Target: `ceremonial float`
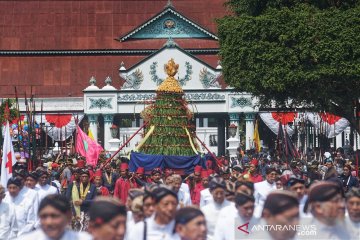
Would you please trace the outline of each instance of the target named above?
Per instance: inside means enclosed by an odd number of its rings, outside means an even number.
[[[199,165],[205,166],[204,162],[201,157],[196,139],[195,127],[191,122],[193,114],[188,107],[188,104],[184,97],[184,92],[179,83],[175,78],[178,71],[179,65],[175,63],[171,58],[164,67],[167,77],[165,81],[160,85],[156,91],[156,96],[140,114],[144,121],[144,137],[130,154],[130,171],[135,171],[139,166],[144,167],[146,171],[150,171],[154,168],[158,167],[163,168],[168,168],[176,170],[183,170],[185,173],[193,171],[194,166]]]

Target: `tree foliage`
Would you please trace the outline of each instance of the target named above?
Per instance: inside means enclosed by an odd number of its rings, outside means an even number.
[[[357,0],[266,0],[230,0],[227,4],[235,14],[218,20],[218,24],[220,44],[220,52],[225,80],[230,85],[241,91],[249,92],[258,97],[262,106],[267,106],[274,102],[280,107],[288,107],[301,106],[310,107],[315,110],[328,111],[347,118],[355,127],[354,105],[360,96],[360,8]]]

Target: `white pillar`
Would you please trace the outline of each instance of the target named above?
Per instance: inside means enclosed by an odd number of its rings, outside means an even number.
[[[88,114],[89,126],[89,128],[93,136],[95,141],[98,142],[97,125],[98,115],[92,114]]]
[[[208,118],[203,118],[203,125],[204,127],[208,127]]]
[[[234,123],[237,127],[236,135],[233,137],[228,137],[230,138],[226,140],[228,143],[229,144],[227,148],[225,148],[229,151],[230,159],[237,156],[237,148],[238,148],[240,144],[239,129],[239,114],[234,113],[230,113],[232,114],[229,114],[230,121],[230,125]]]
[[[342,138],[343,134],[341,133],[337,135],[336,138],[336,148],[342,147]]]
[[[358,149],[356,148],[359,148],[360,144],[359,145],[360,141],[360,137],[359,134],[355,131],[354,130],[353,139],[354,144],[353,149],[354,151]]]
[[[112,126],[113,122],[114,115],[110,114],[106,114],[105,116],[104,114],[104,146],[105,150],[109,150],[110,148],[109,140],[112,139],[110,128]]]
[[[251,149],[253,140],[254,130],[254,120],[255,114],[253,113],[245,113],[246,131],[246,137],[245,141],[246,145],[246,150],[247,150]]]

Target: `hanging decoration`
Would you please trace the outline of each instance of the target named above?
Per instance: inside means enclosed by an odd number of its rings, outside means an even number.
[[[277,135],[278,135],[279,125],[280,124],[284,126],[289,136],[293,135],[294,131],[294,129],[288,124],[294,122],[297,116],[297,113],[293,112],[285,112],[287,113],[281,112],[267,112],[265,113],[259,113],[260,116],[264,123]]]
[[[43,129],[48,135],[50,137],[55,141],[63,141],[69,138],[73,133],[76,128],[76,120],[80,123],[84,116],[84,114],[73,115],[69,114],[43,114],[42,116],[40,115],[35,115],[35,119],[37,123],[38,123],[42,122],[44,125]]]
[[[307,113],[307,118],[316,129],[320,129],[320,132],[324,134],[327,138],[332,138],[341,133],[350,125],[350,122],[346,119],[342,117],[334,115],[329,113],[324,112],[322,113]]]
[[[193,143],[192,137],[191,136],[187,128],[185,128],[186,133],[189,139],[189,141],[193,150],[195,154],[198,154],[198,152],[195,147]]]
[[[46,131],[44,132],[55,141],[64,141],[70,137],[73,133],[76,127],[76,118],[80,123],[83,118],[84,114],[73,115],[69,114],[35,114],[34,118],[35,120],[34,126],[35,128],[35,137],[38,141],[41,137],[41,130]],[[28,144],[29,130],[30,128],[27,116],[23,115],[20,115],[20,118],[14,118],[10,123],[10,134],[12,138],[12,141],[21,141],[23,147],[27,148]],[[41,128],[40,123],[43,123],[43,127]]]

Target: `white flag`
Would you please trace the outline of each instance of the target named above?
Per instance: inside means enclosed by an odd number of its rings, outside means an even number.
[[[1,169],[1,182],[2,186],[6,188],[8,179],[12,177],[13,167],[13,166],[16,162],[16,159],[14,153],[11,136],[10,135],[9,124],[8,120],[7,122],[4,133],[3,151]]]

